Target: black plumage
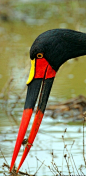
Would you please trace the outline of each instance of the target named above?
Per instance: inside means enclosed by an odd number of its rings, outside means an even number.
[[[69,59],[84,55],[86,55],[86,34],[81,32],[73,31],[75,30],[65,29],[51,29],[53,30],[49,30],[39,35],[33,43],[31,47],[30,54],[30,58],[32,59],[36,58],[37,53],[43,53],[44,57],[49,63],[56,72],[62,64]]]

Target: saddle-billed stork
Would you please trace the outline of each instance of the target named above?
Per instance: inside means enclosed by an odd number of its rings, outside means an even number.
[[[45,32],[39,35],[33,43],[30,50],[31,66],[30,74],[27,83],[28,88],[27,89],[27,94],[24,109],[20,126],[15,146],[12,158],[10,169],[10,171],[12,170],[19,151],[23,140],[34,108],[38,96],[39,94],[39,99],[37,108],[33,124],[28,138],[27,143],[17,170],[17,173],[23,163],[32,145],[37,133],[43,117],[46,106],[50,92],[56,73],[61,65],[68,60],[79,56],[86,55],[86,34],[84,33],[68,29],[53,29]]]

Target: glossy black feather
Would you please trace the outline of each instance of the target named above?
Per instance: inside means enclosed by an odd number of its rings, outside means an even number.
[[[53,68],[57,71],[60,66],[66,61],[69,59],[84,55],[86,55],[86,34],[81,32],[73,31],[75,30],[63,29],[52,29],[54,30],[49,30],[39,35],[36,39],[32,45],[30,52],[30,55],[31,59],[32,59],[36,58],[37,53],[42,52],[44,55],[45,59],[49,62],[52,67]]]

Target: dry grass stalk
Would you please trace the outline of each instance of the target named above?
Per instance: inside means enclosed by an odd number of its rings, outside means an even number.
[[[85,141],[84,140],[85,136],[84,131],[86,118],[86,110],[83,114],[84,118],[83,123],[83,157],[85,165],[86,166],[85,151]]]
[[[64,145],[63,154],[65,155],[63,155],[65,159],[68,170],[69,176],[72,172],[70,170],[69,160],[71,163],[71,164],[73,171],[74,176],[75,174],[74,168],[79,176],[79,172],[77,168],[72,154],[71,155],[71,151],[75,141],[73,141],[72,145],[71,143],[70,152],[67,148],[67,144],[65,142],[65,138],[64,137],[66,132],[67,132],[67,128],[64,132],[64,135],[62,137]],[[62,172],[63,170],[63,160],[62,162]],[[65,149],[66,149],[66,153],[68,154],[64,154]]]

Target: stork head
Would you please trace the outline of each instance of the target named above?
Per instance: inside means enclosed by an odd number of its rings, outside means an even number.
[[[30,57],[32,60],[38,56],[38,53],[42,53],[43,54],[43,58],[45,58],[49,63],[54,70],[57,71],[62,64],[69,59],[84,55],[86,54],[86,34],[81,32],[73,31],[75,30],[63,29],[54,29],[45,32],[39,35],[33,43],[30,50]]]

